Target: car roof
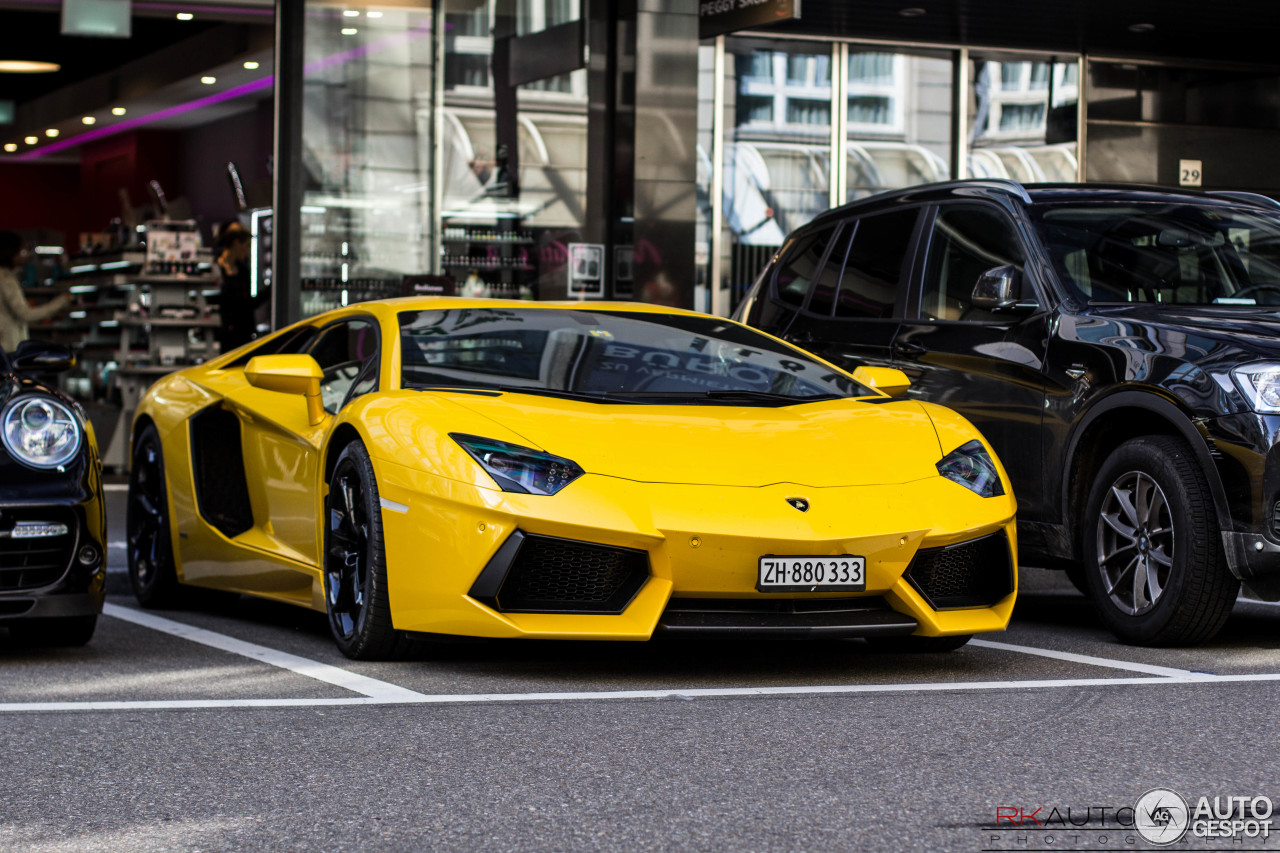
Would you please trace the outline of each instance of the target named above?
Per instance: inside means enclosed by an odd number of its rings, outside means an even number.
[[[956,199],[987,198],[1013,204],[1059,203],[1092,201],[1097,202],[1178,202],[1203,205],[1260,207],[1280,211],[1280,203],[1264,195],[1246,192],[1208,192],[1137,184],[1111,183],[1023,183],[1005,179],[967,179],[919,185],[880,193],[828,211],[813,220],[816,225],[852,214],[860,214],[883,208]]]

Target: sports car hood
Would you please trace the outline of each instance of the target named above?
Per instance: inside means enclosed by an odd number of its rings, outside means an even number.
[[[491,398],[471,397],[451,401],[502,425],[534,447],[574,460],[587,472],[646,482],[747,486],[787,483],[817,487],[901,483],[933,476],[942,453],[934,426],[922,406],[909,400],[875,404],[839,400],[776,408],[751,406],[595,404],[519,394]]]

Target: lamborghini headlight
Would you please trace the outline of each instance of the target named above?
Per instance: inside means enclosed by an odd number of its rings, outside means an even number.
[[[82,443],[82,429],[76,416],[63,404],[54,398],[43,395],[27,395],[11,401],[0,417],[4,447],[19,461],[37,468],[56,468],[74,458]]]
[[[1271,414],[1280,414],[1280,363],[1255,363],[1235,368],[1232,372],[1235,381],[1255,412]]]
[[[1003,495],[1004,491],[994,462],[981,442],[975,439],[966,443],[945,456],[936,466],[940,475],[969,489],[982,497],[991,497]]]
[[[522,446],[476,436],[450,433],[450,436],[474,458],[504,491],[552,496],[583,474],[583,469],[571,460]]]

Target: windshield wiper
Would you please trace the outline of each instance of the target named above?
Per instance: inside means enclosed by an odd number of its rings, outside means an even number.
[[[618,391],[604,392],[609,396],[664,400],[668,399],[695,401],[702,400],[758,402],[780,404],[795,404],[840,399],[843,395],[835,394],[822,394],[806,396],[798,396],[746,389],[713,389],[702,391]]]

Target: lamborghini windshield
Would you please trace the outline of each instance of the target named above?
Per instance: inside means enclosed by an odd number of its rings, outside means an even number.
[[[1061,280],[1092,303],[1145,303],[1241,305],[1280,304],[1280,207],[1274,212],[1220,206],[1177,203],[1072,203],[1033,205],[1032,212]]]
[[[468,308],[401,312],[402,385],[407,388],[458,387],[528,392],[619,402],[722,402],[736,404],[776,405],[875,394],[846,376],[750,329],[717,317],[639,312],[541,308]]]

